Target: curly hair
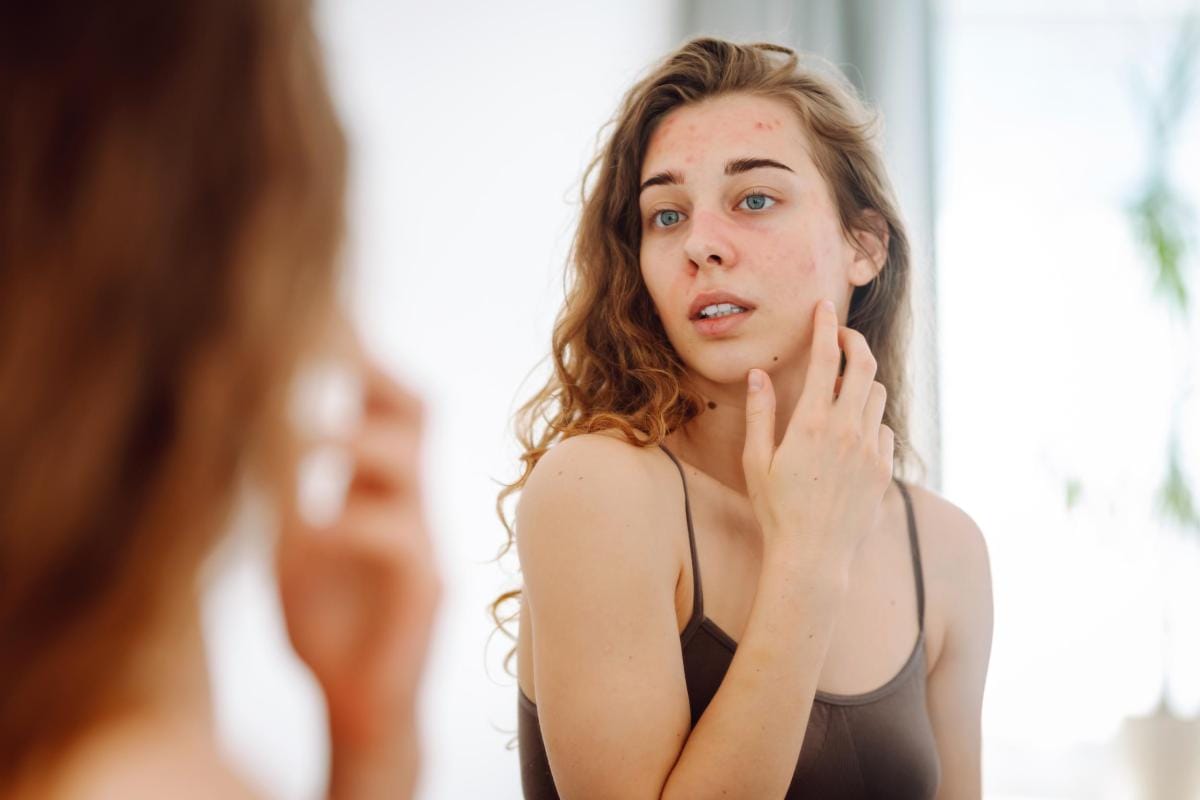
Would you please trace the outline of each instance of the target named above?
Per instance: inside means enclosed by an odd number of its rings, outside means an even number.
[[[629,90],[610,124],[611,133],[585,173],[581,217],[568,262],[566,301],[557,317],[552,338],[553,376],[515,414],[515,432],[523,451],[521,476],[500,491],[495,508],[508,536],[497,558],[511,550],[516,534],[505,513],[505,500],[522,488],[540,458],[556,442],[581,433],[615,430],[636,446],[653,446],[707,408],[668,339],[641,276],[639,264],[641,229],[638,196],[643,157],[656,126],[674,109],[735,92],[783,101],[793,109],[811,140],[813,161],[830,188],[845,236],[858,247],[851,232],[868,226],[865,212],[876,212],[888,226],[887,261],[874,280],[853,290],[846,324],[864,335],[878,363],[876,379],[885,386],[888,398],[883,420],[894,432],[896,471],[903,471],[911,459],[920,460],[908,442],[905,360],[911,331],[909,243],[877,141],[879,118],[838,70],[825,62],[774,44],[741,44],[710,38],[688,41]],[[502,606],[520,600],[520,588],[502,594],[489,607],[498,630],[515,640],[507,626],[520,611],[502,614]],[[513,647],[504,661],[507,670],[516,651]]]

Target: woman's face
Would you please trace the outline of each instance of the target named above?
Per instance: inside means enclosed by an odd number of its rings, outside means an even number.
[[[663,119],[649,141],[641,175],[641,273],[671,343],[693,373],[716,384],[743,382],[751,366],[773,371],[807,364],[814,308],[824,298],[833,299],[843,320],[853,286],[869,281],[877,269],[844,238],[833,199],[808,152],[808,139],[794,110],[780,100],[735,93],[678,108]]]

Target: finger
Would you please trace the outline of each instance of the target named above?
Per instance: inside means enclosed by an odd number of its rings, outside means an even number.
[[[422,424],[424,416],[424,405],[417,395],[402,385],[394,378],[374,359],[366,358],[363,374],[364,380],[365,409],[367,414],[383,414],[396,417],[418,426]]]
[[[878,381],[873,380],[863,412],[862,422],[864,431],[872,432],[877,430],[881,424],[885,412],[887,395],[886,387]]]
[[[419,485],[421,464],[421,431],[415,426],[407,424],[397,424],[390,421],[386,423],[369,422],[348,442],[349,452],[354,464],[354,487],[392,493],[412,490]]]
[[[763,369],[750,369],[747,380],[746,411],[746,433],[743,454],[743,467],[748,484],[755,483],[768,470],[774,453],[775,439],[775,396],[769,375]]]
[[[799,404],[804,404],[814,408],[826,408],[831,404],[841,356],[838,341],[838,319],[830,301],[823,301],[817,308],[814,314],[812,343],[809,364]]]
[[[338,314],[335,318],[328,348],[337,361],[349,367],[362,382],[363,404],[365,411],[395,414],[419,422],[423,406],[418,397],[394,379],[368,349],[360,333],[344,312]]]
[[[879,434],[878,438],[879,444],[880,461],[886,468],[888,475],[893,474],[894,464],[895,438],[894,433],[890,427],[886,425],[881,425],[879,429]]]
[[[431,557],[432,549],[420,504],[415,502],[397,504],[362,498],[356,502],[348,504],[336,521],[313,531],[310,541],[319,542],[315,546],[325,549],[331,557],[335,553],[364,558],[381,566],[402,569],[408,568],[410,561],[424,561]]]
[[[862,416],[871,385],[877,371],[877,363],[864,336],[859,332],[851,328],[843,326],[838,331],[839,344],[846,354],[847,361],[839,395],[835,406],[841,414],[856,421]]]

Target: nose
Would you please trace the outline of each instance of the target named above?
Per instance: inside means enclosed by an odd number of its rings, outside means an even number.
[[[684,248],[689,261],[698,269],[704,266],[732,266],[736,259],[736,253],[731,241],[724,229],[723,222],[718,215],[708,211],[697,210],[693,215]]]

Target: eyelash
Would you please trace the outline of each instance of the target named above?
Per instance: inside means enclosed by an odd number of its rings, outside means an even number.
[[[753,212],[759,212],[767,210],[777,203],[777,199],[761,191],[750,191],[739,200],[735,208],[741,207],[750,197],[762,197],[769,202],[760,209],[744,209]],[[678,222],[672,225],[663,225],[659,221],[661,215],[668,212],[678,214],[681,218],[684,213],[674,209],[662,209],[652,213],[649,220],[651,226],[660,230],[664,230],[677,226]]]
[[[741,207],[750,197],[761,197],[769,202],[760,209],[745,209],[752,211],[763,211],[773,206],[777,201],[776,199],[765,193],[760,191],[753,191],[746,194],[738,203],[738,207]]]

